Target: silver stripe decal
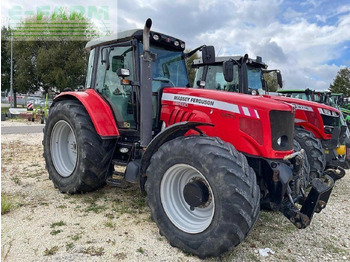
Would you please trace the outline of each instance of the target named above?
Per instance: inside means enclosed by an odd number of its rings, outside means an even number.
[[[238,105],[220,101],[211,99],[198,97],[194,96],[182,95],[167,93],[163,93],[162,98],[162,100],[167,101],[182,103],[185,103],[194,105],[198,105],[206,107],[218,109],[240,114],[240,113]]]
[[[246,116],[250,116],[250,113],[248,108],[246,107],[242,107],[243,111]]]
[[[254,111],[256,115],[257,118],[260,119],[260,117],[257,110],[255,109]]]

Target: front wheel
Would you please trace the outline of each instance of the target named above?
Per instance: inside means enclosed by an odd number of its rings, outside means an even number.
[[[217,256],[242,242],[251,230],[259,214],[260,191],[257,185],[255,173],[249,166],[244,155],[236,151],[233,146],[217,138],[194,136],[177,138],[162,145],[152,158],[147,173],[146,191],[148,204],[151,210],[152,216],[159,228],[172,245],[202,258],[210,256]]]

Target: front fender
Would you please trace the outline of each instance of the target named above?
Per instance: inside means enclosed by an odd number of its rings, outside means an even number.
[[[141,175],[145,174],[150,162],[150,160],[153,155],[158,149],[162,145],[167,142],[180,136],[184,136],[189,130],[194,130],[201,134],[203,134],[201,130],[196,127],[201,126],[215,126],[211,124],[199,122],[179,122],[165,129],[161,132],[151,141],[143,155],[141,161],[141,167],[140,171]]]
[[[113,113],[110,107],[106,101],[93,89],[88,89],[81,92],[63,92],[55,97],[53,105],[57,102],[62,100],[75,99],[79,100],[83,105],[87,111],[92,121],[97,133],[103,138],[114,138],[119,136],[119,131],[116,124]]]

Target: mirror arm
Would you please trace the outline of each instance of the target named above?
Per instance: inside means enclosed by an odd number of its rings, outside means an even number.
[[[183,53],[183,58],[185,59],[190,57],[196,53],[197,51],[202,49],[205,45],[201,45],[203,46],[198,47],[187,53]]]

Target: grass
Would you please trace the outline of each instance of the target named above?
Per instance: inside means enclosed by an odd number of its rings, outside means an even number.
[[[2,195],[1,198],[1,215],[8,213],[13,208],[13,204],[11,200],[5,195]]]
[[[70,236],[70,237],[73,241],[77,241],[82,238],[81,233],[79,233],[73,236]]]
[[[66,250],[67,252],[74,248],[74,244],[72,242],[68,242],[67,244],[66,242]]]
[[[136,251],[142,254],[144,254],[145,250],[141,247],[139,247]]]
[[[59,247],[57,246],[55,246],[51,248],[46,248],[44,252],[44,255],[47,256],[48,256],[56,254],[59,249]]]
[[[88,254],[91,256],[102,256],[104,253],[104,248],[102,247],[97,248],[92,246],[91,247],[85,248],[79,253],[83,253]]]
[[[64,231],[60,230],[54,230],[49,233],[52,235],[56,235]]]
[[[62,221],[52,223],[50,226],[50,228],[61,227],[59,226],[64,226],[67,224],[61,220]]]
[[[115,223],[114,223],[110,220],[104,223],[105,227],[112,228],[113,230],[116,226]]]

